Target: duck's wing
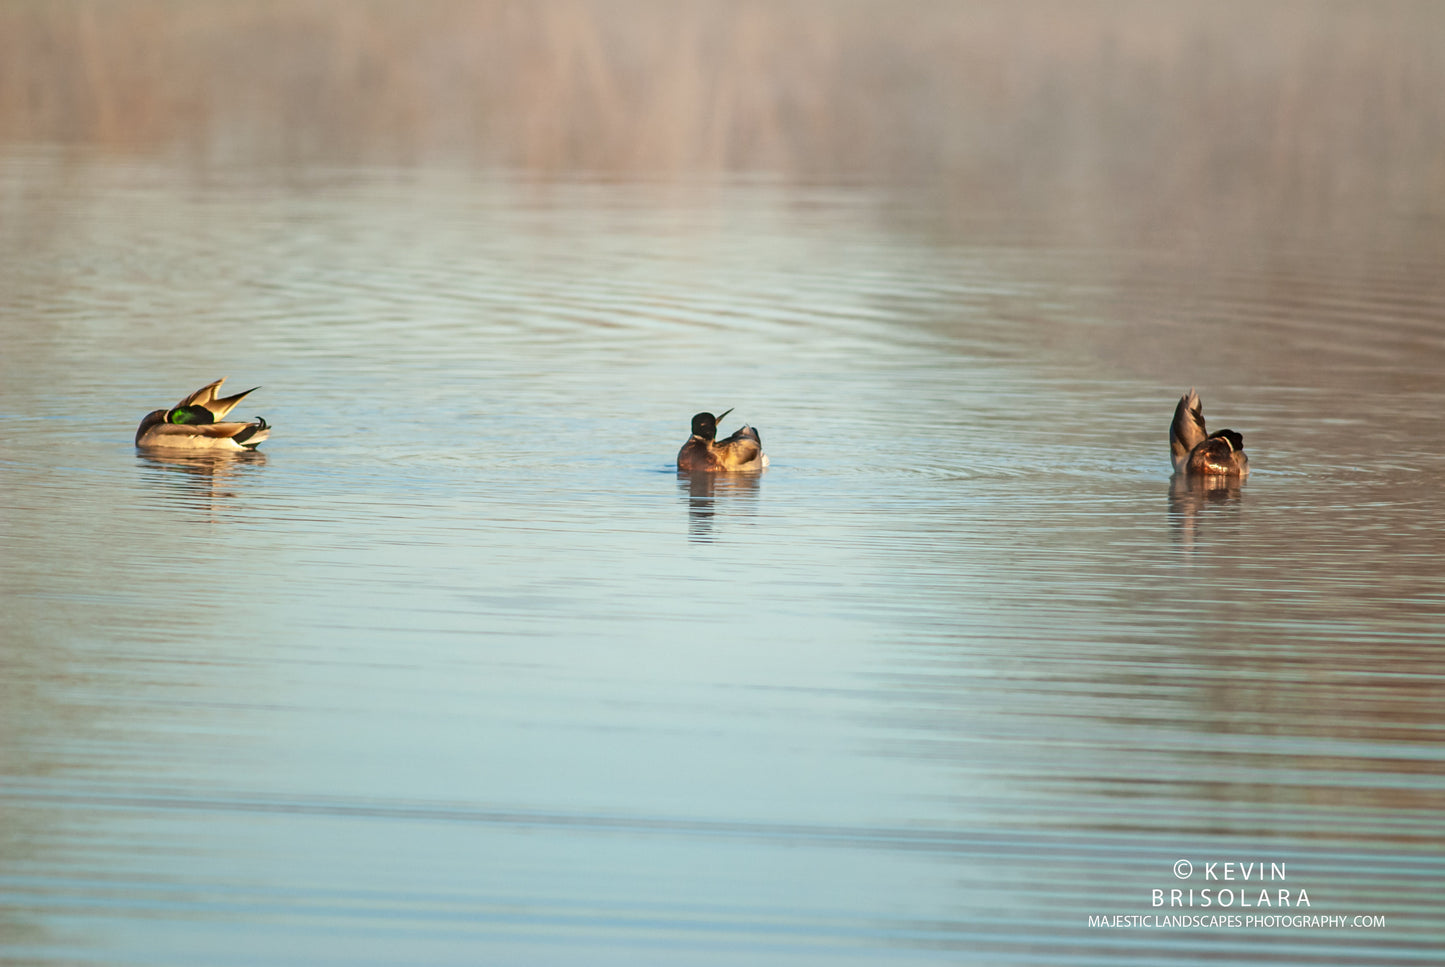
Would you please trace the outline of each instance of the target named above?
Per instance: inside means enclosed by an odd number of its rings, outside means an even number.
[[[750,426],[745,425],[718,445],[717,449],[724,454],[724,469],[755,469],[766,465],[759,432]]]
[[[174,409],[201,408],[210,413],[212,422],[221,420],[245,397],[259,387],[255,387],[234,395],[217,399],[216,394],[226,377],[222,377],[212,383],[202,387],[180,401]]]
[[[258,417],[254,422],[225,422],[200,425],[181,425],[162,422],[143,429],[137,440],[138,445],[147,446],[189,448],[228,448],[253,449],[269,437],[270,427],[263,418]]]
[[[750,440],[761,446],[760,434],[757,429],[745,424],[745,425],[735,432],[721,443],[729,445],[744,440]]]
[[[725,439],[714,442],[710,442],[696,435],[692,436],[678,453],[678,470],[684,472],[701,471],[724,471],[757,470],[768,466],[767,456],[763,455],[760,435],[756,429],[746,425]]]
[[[1197,445],[1205,440],[1207,435],[1202,410],[1202,404],[1196,391],[1192,388],[1181,397],[1176,407],[1170,430],[1171,458],[1176,471],[1184,468],[1190,453]]]
[[[208,405],[214,400],[216,391],[225,380],[225,376],[211,383],[204,386],[181,399],[174,408],[198,406],[210,409]]]

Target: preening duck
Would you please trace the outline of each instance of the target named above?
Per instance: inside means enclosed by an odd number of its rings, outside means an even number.
[[[171,408],[152,411],[143,418],[136,432],[135,443],[138,447],[195,450],[253,450],[269,436],[270,427],[261,416],[250,422],[220,422],[238,403],[258,386],[231,396],[217,399],[216,392],[224,381],[224,377],[192,393]]]
[[[1179,399],[1170,430],[1171,457],[1176,474],[1207,476],[1230,476],[1241,477],[1249,473],[1248,458],[1244,451],[1242,434],[1226,428],[1208,435],[1198,394],[1192,388]]]
[[[677,455],[677,469],[682,472],[707,471],[759,471],[769,465],[769,460],[762,450],[760,435],[756,429],[746,425],[722,441],[716,440],[718,421],[731,412],[731,408],[716,416],[708,412],[697,413],[692,419],[692,433]]]

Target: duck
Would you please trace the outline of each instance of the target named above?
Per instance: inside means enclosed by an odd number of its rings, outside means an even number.
[[[136,432],[135,443],[137,447],[194,450],[252,451],[269,437],[270,426],[261,416],[250,422],[220,422],[239,402],[258,387],[227,397],[217,398],[216,393],[226,377],[222,377],[188,395],[173,407],[152,411],[143,418]]]
[[[1214,477],[1243,477],[1249,473],[1249,461],[1245,453],[1242,434],[1230,429],[1222,429],[1208,435],[1198,393],[1192,388],[1182,395],[1176,407],[1170,430],[1171,455],[1175,473],[1179,475]]]
[[[717,423],[733,410],[729,409],[716,416],[709,412],[698,413],[692,417],[690,438],[684,443],[677,456],[678,472],[708,471],[760,471],[769,465],[769,459],[763,452],[759,431],[747,424],[722,441],[716,441]]]

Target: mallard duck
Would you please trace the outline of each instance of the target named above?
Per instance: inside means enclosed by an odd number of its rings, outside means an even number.
[[[1211,476],[1243,476],[1249,474],[1248,457],[1244,452],[1242,434],[1226,428],[1207,435],[1201,401],[1193,388],[1179,399],[1170,430],[1171,456],[1176,474]]]
[[[682,472],[703,471],[759,471],[769,465],[769,460],[763,452],[759,432],[747,424],[723,441],[716,441],[717,422],[731,412],[731,408],[717,416],[707,412],[699,413],[692,418],[692,434],[677,454],[677,469]]]
[[[232,396],[216,399],[216,392],[224,381],[223,377],[182,399],[175,407],[153,411],[145,416],[137,429],[135,442],[138,447],[185,449],[253,450],[269,436],[269,426],[261,416],[250,422],[218,422],[256,387]]]

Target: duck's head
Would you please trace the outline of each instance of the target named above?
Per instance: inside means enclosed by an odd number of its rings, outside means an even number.
[[[691,429],[693,435],[712,442],[716,436],[718,422],[730,412],[731,408],[716,416],[708,412],[697,413],[692,419]]]
[[[152,427],[162,424],[191,425],[204,425],[216,422],[213,415],[207,408],[200,406],[181,405],[174,408],[154,410],[146,415],[139,424],[136,435],[137,442]]]
[[[1225,441],[1228,445],[1231,452],[1241,452],[1244,448],[1242,435],[1236,431],[1229,429],[1222,429],[1210,435],[1210,439],[1220,439]]]

